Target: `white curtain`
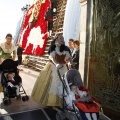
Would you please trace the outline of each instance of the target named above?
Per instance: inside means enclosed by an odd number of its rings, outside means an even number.
[[[65,41],[66,45],[68,45],[68,42],[70,38],[75,39],[73,40],[77,40],[79,39],[80,25],[80,4],[79,0],[68,0],[67,2],[65,14],[64,21],[63,30],[63,34]]]

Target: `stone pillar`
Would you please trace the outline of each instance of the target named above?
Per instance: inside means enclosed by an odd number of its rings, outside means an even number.
[[[84,80],[84,70],[85,56],[85,49],[86,35],[86,26],[87,12],[87,0],[79,0],[81,4],[81,8],[80,21],[80,53],[79,66],[79,70],[81,74],[82,80]]]
[[[89,66],[89,62],[90,46],[91,33],[92,19],[92,0],[80,0],[81,6],[81,11],[80,26],[80,42],[81,40],[80,49],[80,62],[79,60],[80,66],[79,70],[81,74],[81,76],[85,86],[88,87],[88,80]]]
[[[84,71],[84,84],[87,88],[88,86],[88,81],[89,67],[89,63],[90,49],[90,42],[92,38],[92,17],[93,9],[92,2],[94,1],[90,0],[87,0],[87,13],[86,28],[86,36],[85,51],[85,59],[84,66],[85,64]]]

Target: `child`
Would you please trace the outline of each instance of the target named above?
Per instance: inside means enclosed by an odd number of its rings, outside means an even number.
[[[77,88],[79,87],[73,84],[70,85],[71,95],[72,93],[74,98],[73,98],[75,101],[76,97],[75,99],[76,94],[78,96],[80,96],[80,98],[87,96],[87,92],[85,91],[80,90]]]
[[[19,89],[21,85],[21,80],[20,76],[15,76],[15,74],[13,73],[8,73],[6,77],[7,77],[8,81],[7,80],[7,85],[9,88],[10,86],[12,90],[16,90],[17,99],[18,98],[20,98]]]
[[[100,111],[97,109],[99,109],[97,105],[93,103],[91,98],[88,94],[87,91],[88,90],[83,88],[85,87],[81,87],[80,91],[78,88],[79,87],[73,84],[71,84],[70,87],[71,93],[70,91],[70,96],[73,101],[74,103],[75,101],[75,104],[80,111],[80,113],[84,118],[84,120],[98,120],[98,116],[97,112]]]
[[[80,101],[81,100],[81,101],[88,101],[89,99],[88,97],[86,97],[87,96],[87,92],[86,91],[80,90],[78,88],[76,85],[73,84],[69,84],[69,87],[70,87],[70,93],[69,93],[69,96],[66,99],[67,104],[70,108],[72,108],[72,101],[78,102],[77,101]],[[79,98],[76,100],[76,97],[79,96]],[[85,98],[86,98],[86,99]],[[85,100],[84,100],[85,99]]]

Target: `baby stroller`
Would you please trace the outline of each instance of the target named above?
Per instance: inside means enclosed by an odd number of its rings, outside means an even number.
[[[69,71],[68,69],[68,73],[67,71],[64,76],[61,76],[59,71],[58,69],[58,74],[62,83],[63,90],[61,95],[63,98],[63,103],[62,110],[57,112],[56,117],[57,120],[65,120],[67,118],[69,120],[94,120],[95,117],[95,120],[111,120],[108,117],[103,114],[103,111],[101,106],[99,102],[99,100],[98,102],[95,98],[85,97],[85,98],[80,100],[78,99],[74,100],[72,96],[71,98],[70,92],[71,94],[70,90],[71,92],[70,85],[72,84],[77,85],[75,86],[79,87],[77,88],[82,90],[88,92],[86,88],[84,86],[79,72],[75,69],[70,69]],[[88,118],[91,117],[90,119]],[[95,115],[97,116],[94,116]]]
[[[28,101],[29,99],[29,98],[26,93],[22,85],[22,80],[20,76],[19,77],[19,72],[17,68],[18,64],[18,61],[14,61],[11,59],[8,59],[4,60],[0,66],[1,76],[1,82],[3,89],[4,96],[3,101],[4,105],[8,105],[11,104],[11,98],[17,98],[15,99],[19,100],[21,99],[21,95],[23,94],[26,96],[22,96],[22,100],[24,101]],[[14,75],[14,82],[13,84],[9,82],[8,77],[7,75],[13,73]],[[19,96],[17,93],[18,90]]]

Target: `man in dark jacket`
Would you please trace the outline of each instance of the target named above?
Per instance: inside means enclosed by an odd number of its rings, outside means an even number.
[[[22,63],[22,57],[23,51],[24,49],[20,46],[22,45],[18,45],[17,51],[18,61],[19,65],[23,64]]]
[[[48,12],[47,10],[45,17],[45,20],[48,21],[48,29],[49,35],[50,37],[52,33],[53,21],[53,12],[51,8],[48,8]]]
[[[51,2],[51,6],[53,13],[56,13],[57,3],[57,1],[55,0],[50,0]]]

